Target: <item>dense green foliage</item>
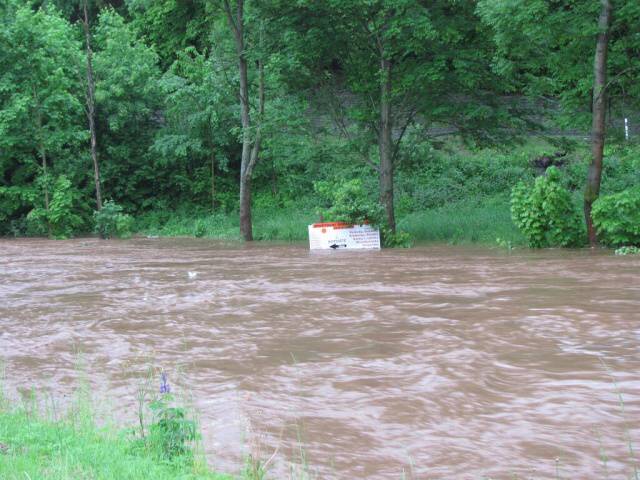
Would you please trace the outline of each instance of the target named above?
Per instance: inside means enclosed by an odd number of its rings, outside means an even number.
[[[629,245],[640,246],[640,186],[634,188],[628,189],[616,194],[602,196],[595,202],[593,210],[593,219],[601,239],[608,244],[616,246],[623,245]]]
[[[630,246],[624,246],[626,247],[621,247],[615,250],[615,254],[618,255],[622,256],[631,255],[640,255],[640,247]]]
[[[318,194],[327,201],[328,208],[320,211],[319,213],[327,222],[344,222],[359,225],[367,223],[374,225],[378,225],[382,220],[382,207],[375,199],[371,199],[367,192],[364,188],[361,180],[357,179],[346,181],[342,181],[338,183],[318,182],[314,185]]]
[[[532,135],[570,128],[583,132],[590,113],[591,72],[599,2],[495,1],[464,2],[440,0],[427,4],[413,0],[324,1],[245,0],[243,19],[251,127],[244,132],[240,123],[238,53],[222,0],[89,1],[89,22],[95,85],[97,152],[104,198],[113,200],[95,215],[93,169],[86,112],[87,72],[81,5],[77,0],[34,1],[0,0],[0,203],[0,235],[47,235],[58,238],[95,232],[104,237],[127,236],[133,232],[238,238],[238,200],[242,139],[261,140],[252,180],[255,239],[304,240],[306,223],[317,220],[320,210],[329,219],[379,223],[388,244],[408,244],[408,236],[393,234],[389,206],[396,213],[398,228],[417,240],[523,242],[523,238],[510,222],[508,195],[520,181],[530,186],[543,171],[532,162],[561,150],[566,156],[555,181],[539,180],[531,200],[520,186],[514,195],[516,219],[532,246],[582,244],[581,227],[575,224],[577,196],[584,185],[588,155],[583,141],[541,140]],[[640,6],[633,0],[616,1],[610,51],[610,137],[622,138],[621,117],[632,116],[639,100]],[[636,148],[609,149],[604,168],[603,193],[609,195],[637,186],[640,181]],[[570,211],[570,221],[563,226],[551,218]],[[260,82],[264,85],[265,111],[257,105]],[[628,221],[609,210],[606,223]],[[618,245],[606,228],[602,227],[603,241]]]
[[[547,174],[536,179],[533,185],[528,185],[522,182],[515,186],[512,192],[511,201],[512,217],[514,222],[526,237],[529,245],[535,248],[554,246],[568,247],[580,245],[583,234],[581,222],[578,214],[578,210],[572,201],[570,193],[560,184],[560,173],[556,167],[552,167],[547,170]]]
[[[585,126],[590,123],[590,99],[592,91],[593,61],[595,37],[598,32],[597,18],[601,6],[599,1],[560,0],[552,2],[545,0],[479,0],[477,10],[482,19],[493,30],[496,47],[493,60],[493,70],[505,80],[515,92],[524,91],[535,97],[552,96],[560,100],[562,108],[556,112],[556,118],[562,125]],[[640,37],[637,32],[640,27],[640,3],[633,1],[615,1],[609,49],[609,75],[611,79],[609,89],[610,109],[624,111],[640,101],[640,86],[636,80],[640,66]]]
[[[51,193],[51,199],[47,208],[37,204],[27,215],[27,221],[31,227],[31,231],[43,234],[48,232],[52,237],[61,239],[71,237],[83,224],[83,219],[78,213],[81,209],[79,192],[75,189],[68,178],[61,174],[50,187],[46,187]],[[48,182],[50,178],[46,177],[42,182]]]
[[[94,212],[95,229],[101,238],[114,238],[112,237],[125,238],[130,237],[132,233],[133,221],[133,216],[123,213],[123,207],[110,200],[104,203],[102,209]]]

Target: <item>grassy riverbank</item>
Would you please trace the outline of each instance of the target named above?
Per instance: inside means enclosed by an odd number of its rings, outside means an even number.
[[[5,403],[0,409],[0,477],[4,480],[76,480],[81,479],[104,480],[138,480],[142,479],[165,480],[225,480],[233,477],[210,472],[203,462],[183,461],[179,459],[169,462],[161,462],[149,451],[138,447],[131,436],[111,428],[98,428],[88,414],[70,416],[61,420],[51,420],[24,408],[11,408]]]
[[[137,220],[137,226],[138,234],[144,235],[169,237],[182,236],[204,237],[225,240],[239,240],[239,220],[237,212],[227,213],[214,213],[192,211],[183,209],[173,212],[166,216],[157,212],[153,212],[140,216]],[[317,220],[313,212],[299,211],[292,209],[258,209],[253,212],[255,240],[296,242],[308,240],[307,225]]]
[[[452,145],[446,150],[417,149],[414,153],[420,168],[416,170],[401,168],[397,171],[395,199],[398,230],[408,232],[415,243],[430,243],[471,244],[524,246],[526,241],[513,223],[510,211],[510,195],[512,187],[522,180],[530,182],[543,171],[534,163],[539,156],[552,155],[558,148],[544,142],[531,141],[525,145],[513,147],[510,151],[487,149],[470,151],[459,145]],[[318,220],[317,208],[322,207],[322,201],[308,182],[306,188],[291,192],[257,191],[254,198],[253,218],[255,239],[295,242],[307,240],[307,225]],[[175,208],[157,209],[137,214],[136,219],[136,232],[145,235],[206,237],[227,240],[239,240],[239,224],[237,208],[230,200],[222,203],[213,215],[209,209],[187,204],[177,204]],[[583,147],[568,150],[561,159],[563,180],[569,190],[579,197],[586,174],[587,152]],[[603,191],[609,190],[612,182],[616,191],[627,185],[632,177],[633,168],[607,169],[603,184]],[[376,202],[377,178],[363,167],[352,166],[353,172],[344,178],[360,178],[372,201]],[[608,164],[631,165],[635,156],[625,150],[623,155],[611,153],[608,157]]]
[[[398,217],[398,229],[409,233],[416,243],[482,244],[489,245],[508,241],[513,245],[525,245],[525,240],[512,222],[508,196],[504,194],[477,200],[461,200],[445,206],[405,214]],[[181,211],[172,213],[165,221],[156,213],[143,216],[138,221],[138,234],[164,237],[181,236],[203,237],[224,240],[239,240],[239,227],[237,214],[209,214],[205,213],[195,214]],[[308,238],[307,225],[319,220],[313,211],[299,211],[292,209],[258,209],[254,214],[254,235],[256,240],[270,241],[305,242]]]

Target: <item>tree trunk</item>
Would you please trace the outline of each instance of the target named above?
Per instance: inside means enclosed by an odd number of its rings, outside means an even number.
[[[39,105],[36,117],[36,124],[38,131],[38,152],[40,157],[43,177],[44,179],[44,197],[45,209],[47,217],[47,224],[48,236],[52,237],[52,231],[51,224],[49,219],[50,201],[49,197],[47,163],[46,151],[42,140],[43,136],[42,127],[43,129],[40,107]],[[37,97],[34,93],[34,97],[37,98]]]
[[[44,179],[44,191],[45,209],[47,216],[47,224],[48,236],[51,237],[52,235],[52,230],[51,223],[49,219],[50,202],[49,198],[47,164],[47,159],[45,150],[43,145],[41,143],[39,149],[41,158],[43,175]]]
[[[251,192],[249,167],[251,155],[250,118],[250,114],[247,66],[247,62],[243,51],[244,49],[242,39],[238,46],[240,82],[241,119],[243,132],[242,143],[242,151],[240,181],[240,232],[242,237],[247,241],[253,240],[252,230],[251,207]],[[242,4],[242,0],[238,0],[238,5]],[[239,12],[242,7],[238,6]]]
[[[236,48],[238,59],[239,80],[240,86],[239,92],[241,111],[242,139],[242,146],[240,180],[240,233],[245,241],[253,241],[251,214],[251,205],[250,166],[252,150],[251,146],[250,125],[249,87],[248,82],[248,68],[245,54],[244,35],[244,18],[243,14],[244,0],[237,0],[235,18],[231,8],[229,0],[224,0],[223,5],[229,25],[234,34]]]
[[[90,37],[88,11],[87,0],[83,0],[83,12],[84,16],[83,25],[85,35],[86,49],[87,73],[87,91],[86,95],[87,111],[87,115],[89,124],[91,143],[91,153],[94,169],[94,177],[96,197],[96,202],[97,210],[100,211],[102,207],[101,184],[99,167],[97,155],[97,143],[95,121],[95,84],[92,65],[92,53],[90,41]]]
[[[227,16],[228,23],[234,34],[237,53],[240,84],[239,92],[241,109],[241,121],[243,133],[242,138],[242,149],[240,179],[240,233],[245,241],[253,241],[251,213],[251,179],[253,169],[258,159],[261,142],[260,123],[264,113],[265,95],[263,62],[258,60],[259,82],[259,120],[255,138],[252,143],[250,128],[251,128],[248,74],[248,67],[245,53],[244,20],[243,12],[244,0],[236,0],[236,6],[235,19],[229,0],[223,0],[222,4]]]
[[[380,163],[379,176],[380,201],[384,207],[386,216],[387,226],[395,233],[396,228],[394,210],[394,198],[392,140],[391,136],[392,132],[391,107],[391,61],[382,56],[381,61],[381,88],[380,107],[379,148]]]
[[[593,106],[591,139],[592,147],[592,160],[589,168],[584,197],[584,211],[590,247],[595,247],[597,243],[597,236],[591,216],[592,205],[599,195],[601,182],[606,126],[606,105],[607,58],[608,50],[609,30],[611,23],[611,7],[610,0],[601,0],[601,11],[598,22],[599,32],[597,39],[594,64]]]
[[[215,204],[215,152],[212,148],[211,159],[211,203],[212,213],[215,212],[216,205]]]

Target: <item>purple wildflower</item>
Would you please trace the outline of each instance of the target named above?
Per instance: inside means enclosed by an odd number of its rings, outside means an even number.
[[[167,380],[167,376],[165,372],[161,372],[160,392],[161,394],[170,393],[170,385],[169,385]]]

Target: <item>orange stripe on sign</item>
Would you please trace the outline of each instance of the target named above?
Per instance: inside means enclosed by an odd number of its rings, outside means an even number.
[[[353,227],[353,225],[343,222],[330,222],[326,223],[318,223],[312,224],[313,228],[329,228],[329,227],[338,229],[341,228],[349,228]]]

